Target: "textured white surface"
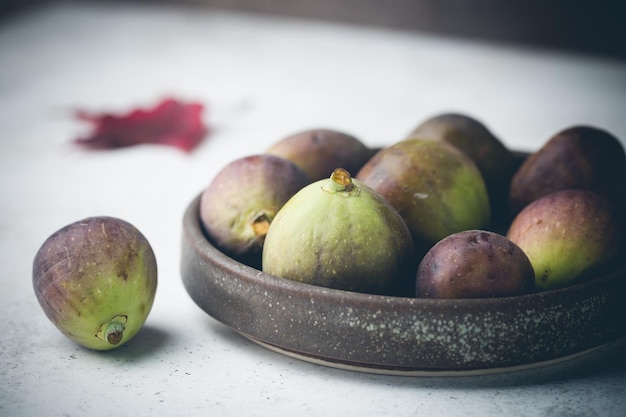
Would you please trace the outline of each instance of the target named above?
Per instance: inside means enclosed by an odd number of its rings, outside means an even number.
[[[395,142],[427,116],[450,110],[470,113],[484,122],[512,148],[536,150],[553,133],[572,124],[588,123],[600,126],[626,140],[626,64],[542,51],[525,50],[400,32],[180,8],[113,5],[94,6],[71,4],[50,6],[2,23],[0,32],[0,276],[3,298],[0,304],[0,416],[207,415],[287,415],[399,416],[412,415],[479,416],[621,416],[626,408],[626,344],[622,341],[570,362],[536,370],[481,377],[410,378],[363,374],[306,363],[265,349],[242,338],[204,314],[187,296],[179,275],[181,220],[185,207],[227,161],[261,151],[282,136],[308,127],[323,126],[348,131],[372,146]],[[48,235],[74,220],[101,214],[118,216],[136,225],[152,243],[159,262],[160,282],[154,307],[144,329],[129,344],[109,353],[88,352],[63,337],[44,316],[33,294],[30,268],[35,253]],[[109,152],[88,152],[76,149],[69,142],[87,130],[70,115],[74,108],[122,112],[136,106],[149,106],[167,95],[204,102],[213,134],[190,156],[171,148],[145,146]]]

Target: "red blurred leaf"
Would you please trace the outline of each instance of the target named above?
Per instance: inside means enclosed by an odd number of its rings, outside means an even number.
[[[80,110],[75,113],[77,118],[92,124],[93,129],[89,136],[76,139],[75,143],[91,149],[110,149],[127,147],[142,144],[158,144],[174,146],[186,152],[192,151],[204,138],[209,131],[202,120],[203,105],[198,103],[183,103],[173,99],[165,99],[152,109],[135,109],[126,114],[92,113]]]

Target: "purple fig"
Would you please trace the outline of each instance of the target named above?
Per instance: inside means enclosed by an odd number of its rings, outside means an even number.
[[[315,181],[328,178],[336,167],[341,167],[350,172],[357,172],[361,167],[371,156],[373,152],[357,138],[345,133],[329,129],[312,129],[299,132],[286,137],[273,144],[267,151],[267,153],[287,159],[293,162],[308,174],[311,181]]]
[[[422,256],[437,242],[450,234],[466,230],[486,228],[490,220],[490,207],[488,193],[482,176],[472,159],[455,147],[445,142],[417,139],[407,139],[383,149],[367,162],[355,177],[387,199],[400,213],[411,231],[418,256]]]
[[[134,226],[122,220],[110,217],[91,217],[68,225],[51,235],[43,244],[36,255],[33,264],[33,283],[36,296],[46,315],[62,333],[80,345],[97,350],[108,350],[120,346],[132,338],[142,327],[152,307],[157,287],[157,266],[155,257],[149,242]]]
[[[435,298],[484,298],[520,295],[534,291],[535,274],[530,261],[521,248],[504,236],[496,233],[482,230],[469,230],[450,235],[437,243],[423,258],[418,268],[417,274],[416,293],[418,297]]]
[[[200,219],[207,235],[220,250],[240,261],[260,268],[261,255],[267,229],[278,211],[294,194],[310,182],[308,176],[292,162],[276,156],[265,154],[258,154],[237,159],[223,167],[202,193],[200,204]]]
[[[595,192],[604,196],[620,211],[626,210],[626,154],[623,146],[618,139],[606,131],[591,126],[575,126],[559,132],[528,158],[514,175],[510,189],[510,208],[513,215],[518,213],[531,202],[553,192],[568,189],[583,189]]]

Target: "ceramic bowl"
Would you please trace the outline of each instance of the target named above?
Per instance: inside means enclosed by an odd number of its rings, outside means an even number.
[[[184,215],[183,225],[181,274],[185,288],[195,303],[212,317],[252,340],[264,346],[298,358],[331,366],[379,373],[400,374],[486,373],[544,364],[569,358],[626,335],[626,268],[622,267],[614,273],[566,288],[521,296],[501,298],[442,300],[381,296],[325,288],[296,282],[270,275],[230,258],[213,246],[204,233],[199,218],[200,195],[191,202]]]

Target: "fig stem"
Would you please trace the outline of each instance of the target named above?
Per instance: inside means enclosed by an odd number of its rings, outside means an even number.
[[[123,332],[125,329],[125,325],[128,319],[127,315],[117,315],[107,322],[102,324],[99,329],[95,336],[102,340],[107,342],[112,345],[116,345],[120,343],[123,337]]]
[[[108,323],[105,332],[105,340],[112,345],[116,345],[119,344],[123,337],[123,332],[125,328],[123,324],[113,321]]]
[[[253,221],[251,226],[253,231],[257,237],[264,237],[267,233],[271,221],[269,217],[266,213],[262,213],[256,217]]]
[[[338,168],[333,171],[330,177],[329,181],[322,187],[323,190],[330,193],[339,193],[346,196],[355,195],[359,193],[360,191],[359,187],[354,184],[350,175],[348,171],[342,168]]]

